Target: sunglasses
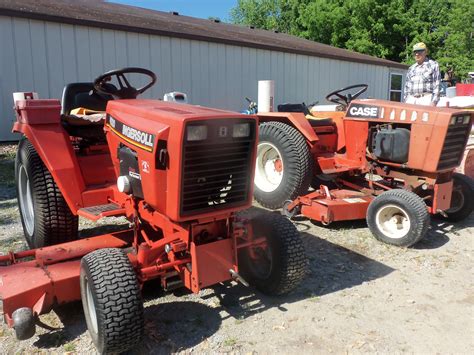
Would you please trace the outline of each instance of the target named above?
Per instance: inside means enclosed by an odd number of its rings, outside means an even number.
[[[414,55],[421,54],[425,52],[425,50],[417,50],[413,51],[413,53]]]

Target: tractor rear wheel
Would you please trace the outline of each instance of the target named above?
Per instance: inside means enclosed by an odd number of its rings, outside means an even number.
[[[414,244],[423,238],[427,233],[430,222],[428,211],[424,202],[419,196],[412,192],[400,189],[395,189],[384,192],[375,198],[370,204],[367,211],[367,222],[370,230],[377,239],[385,243],[398,246],[408,247]]]
[[[252,220],[253,236],[254,239],[263,238],[265,242],[244,248],[239,251],[239,269],[243,278],[263,293],[270,295],[279,295],[287,293],[291,291],[299,285],[306,275],[308,266],[308,262],[300,235],[296,228],[288,219],[283,216],[275,214],[268,214],[259,216]]]
[[[81,297],[87,325],[91,338],[99,353],[120,353],[132,348],[140,342],[144,333],[144,314],[140,288],[133,268],[127,256],[122,250],[114,248],[107,248],[94,251],[86,255],[81,262],[80,281]]]
[[[313,164],[311,154],[305,139],[301,133],[290,125],[280,122],[265,122],[260,125],[259,140],[257,151],[255,178],[255,189],[254,194],[255,198],[262,206],[273,209],[280,208],[286,200],[293,200],[297,197],[307,193],[312,177]]]
[[[78,217],[72,213],[56,183],[30,141],[23,137],[19,143],[15,163],[16,188],[21,220],[26,240],[30,248],[38,248],[75,240],[78,238]]]
[[[473,210],[474,204],[474,181],[469,177],[463,174],[455,173],[453,176],[453,190],[451,198],[451,208],[445,211],[448,217],[446,219],[452,222],[458,222],[463,220],[469,216]]]

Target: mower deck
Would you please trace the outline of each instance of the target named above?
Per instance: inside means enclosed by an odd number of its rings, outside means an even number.
[[[337,221],[364,219],[366,215],[367,208],[374,197],[372,195],[357,191],[345,189],[339,189],[329,190],[326,186],[322,186],[322,189],[314,191],[304,196],[299,197],[286,207],[290,211],[300,205],[302,215],[325,224]]]
[[[0,263],[11,265],[0,268],[0,297],[3,303],[3,311],[9,326],[13,326],[13,322],[10,316],[15,310],[21,307],[31,308],[35,314],[41,314],[47,312],[56,304],[61,304],[81,299],[79,283],[80,267],[80,261],[83,256],[95,250],[102,248],[123,248],[129,245],[133,239],[133,231],[128,230],[118,232],[37,249],[29,250],[24,252],[14,253],[0,257]],[[26,262],[21,259],[35,258]]]

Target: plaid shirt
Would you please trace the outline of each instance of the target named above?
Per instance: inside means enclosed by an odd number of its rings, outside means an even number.
[[[439,101],[440,91],[440,75],[439,66],[436,61],[426,58],[424,62],[420,65],[416,63],[409,68],[406,78],[403,101],[406,101],[408,95],[432,93],[431,102],[437,103]]]

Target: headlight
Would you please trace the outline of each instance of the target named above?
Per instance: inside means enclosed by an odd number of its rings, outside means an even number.
[[[450,125],[454,125],[456,122],[456,116],[452,116],[450,121]]]
[[[470,121],[470,116],[468,115],[464,117],[463,124],[468,124]]]
[[[197,126],[188,126],[187,129],[187,140],[190,141],[196,141],[205,140],[207,137],[207,130],[208,132],[207,126],[201,125]]]
[[[233,137],[236,138],[248,137],[250,134],[250,124],[248,123],[241,123],[239,124],[234,124],[233,129]]]

